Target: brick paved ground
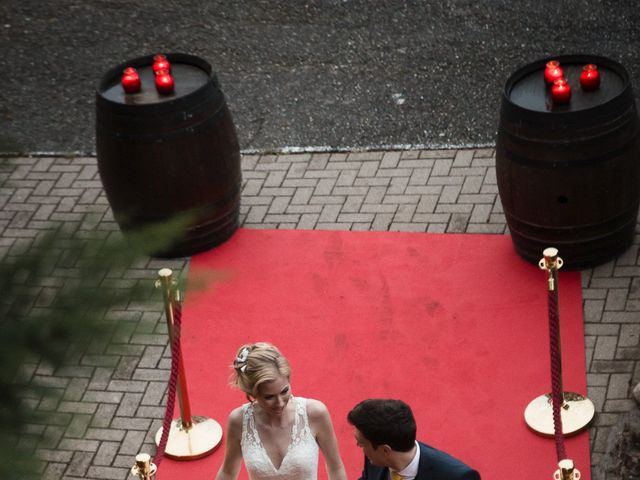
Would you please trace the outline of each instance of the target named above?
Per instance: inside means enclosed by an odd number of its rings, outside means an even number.
[[[248,228],[317,229],[436,232],[505,233],[506,225],[497,193],[493,149],[270,155],[244,155],[243,160],[244,181],[241,214],[243,225]],[[35,408],[51,414],[49,424],[30,426],[32,432],[48,431],[53,438],[38,451],[47,462],[44,479],[127,479],[136,452],[155,452],[151,437],[161,423],[170,362],[161,303],[155,308],[142,311],[133,306],[113,315],[124,323],[120,334],[76,359],[77,363],[54,372],[44,364],[25,365],[26,374],[64,392],[62,399],[53,403],[35,398],[25,399]],[[590,431],[594,479],[606,478],[596,467],[605,452],[608,433],[619,417],[631,407],[629,387],[640,381],[640,267],[637,235],[633,246],[616,261],[582,272],[583,284],[588,393],[599,413]],[[9,158],[8,179],[0,193],[0,256],[11,255],[12,250],[28,243],[51,222],[62,221],[82,228],[95,228],[119,235],[102,189],[95,158],[40,158]],[[126,275],[153,281],[159,268],[169,266],[180,272],[188,262],[150,260]],[[85,225],[89,216],[99,215],[98,227]]]

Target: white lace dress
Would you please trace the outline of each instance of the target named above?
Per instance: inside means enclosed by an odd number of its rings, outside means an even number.
[[[291,401],[295,402],[295,416],[290,443],[280,467],[276,470],[263,446],[256,428],[253,405],[247,404],[243,406],[243,419],[241,441],[242,454],[247,471],[251,480],[275,479],[280,480],[317,480],[318,460],[319,448],[310,430],[307,412],[307,402],[305,398],[292,396]]]

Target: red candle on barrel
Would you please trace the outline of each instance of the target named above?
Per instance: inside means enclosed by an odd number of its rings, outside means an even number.
[[[552,85],[555,80],[564,78],[564,73],[558,61],[553,60],[546,63],[546,67],[544,73],[544,80],[547,85]]]
[[[582,88],[587,91],[595,90],[599,87],[600,83],[600,76],[596,65],[592,64],[586,64],[583,68],[580,78],[580,84]]]
[[[561,104],[568,103],[571,97],[571,89],[569,85],[565,79],[561,78],[554,81],[551,91],[552,99],[554,103]]]
[[[141,81],[139,76],[135,68],[132,67],[128,67],[123,70],[123,74],[121,79],[121,83],[123,88],[126,93],[138,93],[141,89]]]
[[[165,71],[170,73],[171,69],[170,64],[165,55],[159,54],[154,56],[154,62],[152,66],[153,73],[157,75],[161,71]]]
[[[174,79],[168,71],[164,70],[161,70],[156,73],[155,84],[157,89],[160,94],[169,94],[173,93],[174,89]]]

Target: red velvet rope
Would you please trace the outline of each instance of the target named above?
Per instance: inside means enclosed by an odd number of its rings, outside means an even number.
[[[564,439],[562,426],[561,409],[564,401],[562,389],[560,341],[558,308],[557,301],[557,291],[548,291],[548,307],[551,366],[552,399],[553,413],[554,435],[558,461],[567,458],[564,443]]]
[[[174,323],[173,330],[173,338],[171,344],[171,352],[172,358],[170,376],[168,386],[168,393],[166,409],[164,418],[162,435],[153,462],[158,466],[163,458],[167,443],[173,417],[179,369],[180,357],[180,337],[181,315],[181,304],[177,301],[172,301],[171,306],[173,314]]]

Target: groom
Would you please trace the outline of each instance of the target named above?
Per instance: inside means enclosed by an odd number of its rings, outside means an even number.
[[[380,399],[369,399],[361,402],[348,413],[348,422],[355,427],[355,435],[358,446],[362,449],[365,455],[365,464],[360,480],[480,480],[479,473],[458,460],[445,453],[416,440],[416,424],[410,407],[400,400]]]

